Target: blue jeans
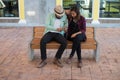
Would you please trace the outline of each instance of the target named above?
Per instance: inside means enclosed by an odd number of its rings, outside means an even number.
[[[60,35],[62,34],[51,32],[49,32],[45,34],[42,38],[40,43],[41,55],[41,59],[44,60],[47,58],[46,51],[46,44],[52,41],[55,41],[61,44],[55,56],[55,58],[60,59],[67,45],[67,42],[65,38],[63,37],[65,36]]]
[[[68,37],[67,39],[73,42],[72,46],[72,50],[70,56],[68,57],[73,57],[75,53],[76,50],[77,54],[78,60],[81,60],[81,42],[84,42],[86,40],[86,36],[83,32],[82,34],[78,34],[75,38]]]

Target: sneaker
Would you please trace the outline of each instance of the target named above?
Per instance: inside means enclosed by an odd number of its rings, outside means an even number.
[[[41,68],[45,66],[47,63],[45,60],[42,60],[37,67],[37,68]]]
[[[60,59],[54,59],[53,63],[57,65],[57,66],[62,68],[63,66],[63,65]]]
[[[70,59],[69,57],[66,61],[67,64],[71,64],[72,62],[72,56]]]
[[[78,65],[77,63],[78,68],[80,68],[84,65],[82,65],[82,61],[78,61]]]

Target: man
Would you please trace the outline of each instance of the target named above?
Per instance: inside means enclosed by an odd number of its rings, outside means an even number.
[[[59,67],[63,67],[63,65],[60,59],[61,59],[61,57],[65,49],[67,44],[66,40],[63,35],[64,34],[64,30],[66,26],[67,28],[67,17],[65,15],[64,9],[59,5],[60,6],[56,6],[54,9],[54,13],[49,15],[48,19],[47,17],[46,25],[45,34],[41,40],[40,44],[41,54],[41,58],[42,60],[38,66],[38,68],[42,68],[43,67],[47,64],[46,59],[47,59],[46,50],[46,44],[51,41],[55,41],[61,44],[55,56],[53,63],[57,65]]]
[[[69,8],[65,8],[65,13],[67,17],[68,21],[68,24],[71,18],[70,11],[70,6]]]

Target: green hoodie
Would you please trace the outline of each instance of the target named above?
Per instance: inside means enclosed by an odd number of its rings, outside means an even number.
[[[50,31],[54,31],[58,30],[54,27],[54,23],[56,18],[55,14],[49,14],[47,18],[45,28],[46,26],[45,33],[46,33]],[[66,15],[65,15],[59,20],[61,21],[60,26],[62,28],[68,27],[68,23]],[[59,33],[63,35],[64,33],[64,31],[62,31]]]

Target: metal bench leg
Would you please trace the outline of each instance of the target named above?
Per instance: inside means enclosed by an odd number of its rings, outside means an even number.
[[[100,53],[99,52],[100,47],[99,46],[98,42],[96,41],[97,42],[96,49],[95,51],[94,49],[94,56],[97,63],[99,60]],[[94,39],[96,39],[96,28],[94,28]]]
[[[99,60],[100,54],[99,53],[99,49],[100,49],[98,45],[98,43],[95,51],[94,49],[94,56],[97,63]]]
[[[31,48],[30,46],[28,56],[29,57],[29,61],[32,61],[34,58],[34,50],[32,49]]]

